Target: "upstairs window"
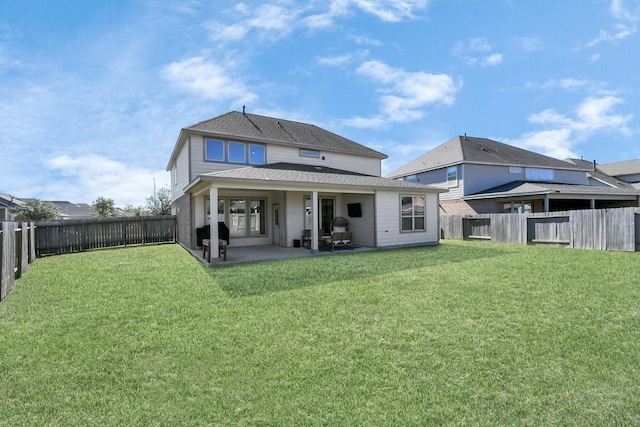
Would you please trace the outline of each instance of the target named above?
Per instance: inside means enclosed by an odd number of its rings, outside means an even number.
[[[255,165],[262,165],[266,163],[265,154],[265,146],[253,144],[249,144],[249,163]]]
[[[211,139],[205,139],[205,161],[221,162],[228,163],[262,165],[266,163],[266,146],[257,144],[249,144],[242,142],[217,140]]]
[[[300,149],[299,151],[299,155],[303,157],[311,157],[318,158],[320,154],[319,151],[314,150],[310,150]]]
[[[554,181],[554,170],[550,169],[526,168],[525,171],[525,179],[529,180],[538,181]]]
[[[232,142],[228,142],[228,161],[231,163],[246,163],[246,146],[244,143]]]
[[[216,161],[225,162],[225,145],[224,141],[207,139],[205,142],[205,159],[209,161]]]
[[[452,166],[447,169],[447,186],[450,187],[454,187],[458,186],[458,170],[457,166]]]

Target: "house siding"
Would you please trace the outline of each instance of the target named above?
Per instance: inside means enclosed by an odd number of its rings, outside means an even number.
[[[189,142],[183,145],[183,146],[177,157],[175,164],[172,171],[172,197],[174,201],[184,194],[184,189],[190,183],[189,168]]]
[[[450,190],[450,194],[441,198],[444,200],[449,200],[477,193],[504,184],[515,181],[525,181],[525,167],[520,167],[520,172],[516,173],[510,172],[510,167],[506,165],[488,165],[464,164],[464,180],[463,187],[464,193],[457,195]],[[580,171],[562,170],[554,169],[554,183],[589,185],[584,171]],[[455,198],[450,196],[456,195]]]
[[[377,158],[364,157],[350,154],[320,151],[319,158],[300,156],[298,147],[290,147],[275,145],[269,145],[267,148],[267,163],[271,164],[280,162],[322,166],[376,176],[380,176],[381,172],[381,160]]]
[[[400,232],[400,200],[401,194],[397,192],[378,192],[376,196],[377,224],[377,247],[389,247],[407,245],[437,243],[439,239],[438,208],[438,194],[419,194],[425,197],[425,226],[426,230],[423,232]],[[414,193],[409,193],[412,195],[418,195]]]
[[[290,147],[271,144],[266,144],[266,164],[285,163],[315,165],[351,171],[374,176],[381,176],[381,159],[348,154],[320,151],[320,158],[299,156],[299,147]],[[191,138],[191,150],[192,166],[190,180],[194,179],[201,174],[252,166],[248,164],[239,164],[205,161],[205,137],[194,134]]]
[[[349,222],[349,229],[352,233],[352,241],[354,245],[366,247],[375,247],[376,242],[375,229],[374,195],[359,195],[347,194],[344,198],[343,215]],[[348,216],[348,203],[360,203],[361,207],[362,217],[352,217]]]
[[[463,196],[464,180],[464,169],[458,164],[458,185],[456,186],[448,187],[447,180],[447,173],[446,168],[425,172],[417,175],[417,182],[437,188],[441,188],[447,190],[447,192],[440,194],[440,200],[452,200],[459,199]]]

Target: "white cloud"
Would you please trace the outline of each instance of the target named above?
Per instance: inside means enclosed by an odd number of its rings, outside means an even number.
[[[136,206],[143,205],[147,197],[153,194],[154,182],[156,188],[169,187],[170,183],[170,177],[166,171],[158,170],[151,170],[140,167],[135,167],[98,155],[91,154],[84,156],[72,157],[68,155],[57,156],[46,163],[47,168],[62,175],[62,179],[46,188],[46,193],[53,198],[62,197],[71,201],[84,200],[89,200],[93,201],[100,197],[114,198],[117,206],[122,207],[128,204]]]
[[[606,84],[603,82],[593,80],[569,78],[563,79],[550,79],[543,83],[537,83],[529,82],[525,85],[527,89],[538,90],[549,90],[560,89],[573,92],[581,90],[586,91],[589,93],[596,94],[601,96],[610,94],[612,92],[606,89]]]
[[[499,65],[503,60],[503,55],[501,54],[496,53],[496,54],[489,55],[488,57],[483,58],[482,62],[481,60],[482,65],[490,65],[488,66]]]
[[[162,76],[178,87],[188,91],[203,98],[217,100],[221,101],[226,100],[231,100],[240,103],[254,101],[258,97],[248,90],[242,81],[233,78],[229,76],[224,68],[217,64],[207,60],[202,57],[194,57],[167,65],[162,72]]]
[[[288,36],[298,28],[316,30],[333,26],[338,18],[349,15],[353,9],[357,9],[374,16],[385,22],[399,22],[416,18],[416,12],[427,7],[428,0],[333,0],[329,2],[314,1],[305,8],[296,6],[296,2],[279,2],[279,4],[262,4],[257,7],[251,7],[244,3],[239,3],[232,8],[224,12],[230,18],[225,21],[218,19],[208,24],[211,39],[218,41],[236,41],[244,39],[249,33],[254,32],[263,40],[275,40]],[[225,22],[234,22],[227,26]]]
[[[543,130],[528,133],[516,140],[509,142],[515,145],[561,159],[572,157],[577,157],[574,147],[596,132],[605,130],[617,133],[626,134],[630,133],[628,125],[633,116],[616,114],[612,111],[614,107],[624,101],[618,97],[609,95],[598,97],[587,97],[574,109],[574,114],[570,116],[559,113],[552,109],[548,109],[530,116],[529,121],[547,128]]]
[[[640,19],[640,9],[636,9],[635,13],[630,11],[625,5],[624,0],[612,0],[610,6],[610,12],[612,17],[619,21],[611,30],[600,30],[598,37],[584,44],[581,48],[592,48],[604,43],[615,43],[633,36],[637,31],[637,23]]]
[[[516,46],[523,50],[528,52],[532,52],[539,51],[542,47],[542,43],[539,38],[535,37],[517,37],[512,40]]]
[[[360,65],[356,72],[360,75],[369,79],[381,86],[380,91],[384,94],[380,99],[380,105],[381,115],[368,119],[356,118],[348,121],[352,126],[365,127],[378,127],[387,122],[404,122],[416,120],[424,117],[424,112],[420,109],[430,104],[439,104],[450,105],[454,103],[456,93],[458,88],[451,77],[445,74],[431,74],[423,72],[408,72],[401,69],[396,69],[378,61],[369,61]]]
[[[342,121],[345,125],[361,129],[375,129],[383,127],[387,122],[384,117],[380,115],[376,115],[368,118],[358,116]]]
[[[397,22],[415,18],[414,12],[427,6],[427,0],[351,0],[355,5],[362,10],[375,16],[386,22]]]
[[[610,11],[613,17],[620,20],[628,21],[633,22],[637,22],[640,18],[638,13],[634,13],[629,10],[625,5],[623,0],[611,0]]]
[[[211,39],[218,41],[236,41],[245,38],[250,32],[254,32],[264,39],[273,40],[285,37],[293,31],[300,11],[295,8],[271,4],[262,4],[257,7],[247,7],[244,3],[239,3],[228,14],[233,15],[232,20],[237,21],[229,25],[217,20],[211,22],[206,26],[209,30]]]
[[[361,60],[367,56],[368,56],[369,52],[368,50],[363,50],[352,53],[330,57],[324,57],[318,59],[318,65],[339,66],[344,65],[352,62],[355,60]]]
[[[485,37],[480,37],[467,40],[468,41],[458,41],[453,48],[453,55],[461,58],[470,65],[474,65],[479,64],[485,66],[490,66],[499,65],[503,60],[503,55],[499,53],[493,53],[493,47]]]
[[[558,129],[554,130],[539,131],[526,134],[516,140],[504,141],[513,145],[559,159],[573,158],[577,157],[573,147],[575,142],[572,137],[572,131],[569,129]]]
[[[606,42],[610,43],[622,40],[627,38],[631,36],[636,33],[636,28],[632,27],[623,24],[619,24],[615,26],[613,33],[612,31],[601,30],[599,36],[595,39],[585,44],[584,47],[594,47],[602,43]]]

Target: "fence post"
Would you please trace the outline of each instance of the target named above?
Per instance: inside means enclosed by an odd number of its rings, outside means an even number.
[[[1,263],[0,268],[1,272],[0,279],[0,300],[3,300],[13,287],[15,280],[15,268],[16,264],[15,249],[15,243],[16,223],[12,222],[3,222],[2,227],[1,242],[2,250]]]
[[[36,227],[35,222],[30,222],[29,225],[29,257],[28,262],[31,263],[35,262],[36,258]]]

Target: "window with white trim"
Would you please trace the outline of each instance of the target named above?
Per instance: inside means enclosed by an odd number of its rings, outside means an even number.
[[[525,179],[529,180],[538,181],[554,181],[554,170],[550,169],[530,168],[525,168]]]
[[[304,149],[300,149],[299,151],[299,155],[303,157],[311,157],[318,158],[320,155],[319,151],[313,150]]]
[[[450,187],[454,187],[458,186],[458,168],[457,166],[454,166],[447,168],[447,186]]]
[[[247,143],[234,141],[226,141],[211,139],[205,139],[205,161],[242,164],[262,165],[266,163],[266,148],[264,145]]]
[[[267,235],[266,210],[266,200],[262,199],[229,198],[228,203],[228,217],[230,233],[230,237],[255,237]]]
[[[421,231],[425,231],[425,196],[409,196],[405,195],[401,197],[401,232]]]

